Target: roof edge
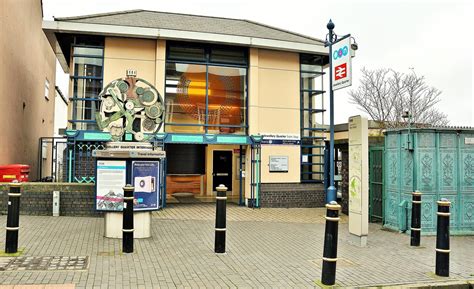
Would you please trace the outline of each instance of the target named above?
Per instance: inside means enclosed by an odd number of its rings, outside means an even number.
[[[226,17],[212,16],[193,14],[172,12],[160,11],[141,9],[136,9],[132,10],[127,10],[110,12],[93,14],[76,16],[66,17],[53,17],[55,21],[59,21],[78,20],[87,18],[91,18],[117,15],[131,13],[143,12],[162,13],[178,15],[198,17],[206,18],[221,19],[239,21],[246,22],[261,26],[272,29],[291,34],[308,39],[309,40],[320,42],[322,44],[326,43],[323,40],[306,35],[288,30],[274,26],[247,19],[236,18]]]
[[[295,32],[277,27],[266,24],[251,20],[242,20],[244,21],[258,25],[273,29],[278,30],[283,32],[288,33],[301,37],[306,38],[310,40],[321,42],[321,44],[322,44],[326,43],[323,40],[306,35]]]
[[[138,9],[134,9],[132,10],[128,10],[109,12],[99,13],[84,15],[65,17],[55,17],[53,16],[54,21],[58,21],[77,20],[87,18],[92,18],[105,16],[120,15],[118,14],[134,13],[143,11],[147,11],[146,10]]]

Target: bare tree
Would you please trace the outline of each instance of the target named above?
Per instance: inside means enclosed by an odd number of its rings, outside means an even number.
[[[403,115],[409,113],[412,126],[441,126],[450,124],[446,114],[439,111],[435,106],[440,100],[441,91],[426,84],[424,76],[417,76],[414,72],[410,74],[405,74],[387,68],[372,70],[361,68],[362,75],[359,87],[349,92],[351,102],[355,104],[362,110],[368,113],[372,119],[380,122],[383,127],[406,127],[408,124],[408,119],[403,119]]]

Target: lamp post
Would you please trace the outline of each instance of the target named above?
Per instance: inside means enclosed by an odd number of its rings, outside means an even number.
[[[408,127],[407,125],[408,130],[407,139],[407,149],[410,150],[411,150],[411,132],[412,116],[411,111],[404,111],[402,118],[406,121],[408,121]]]
[[[330,144],[329,153],[330,171],[329,176],[330,180],[328,189],[327,190],[326,203],[330,203],[332,201],[336,201],[336,189],[334,183],[335,166],[334,161],[334,101],[333,80],[333,50],[332,46],[337,43],[351,36],[350,34],[345,35],[340,38],[334,33],[335,26],[331,19],[330,19],[327,25],[329,32],[326,37],[325,47],[329,47],[329,75],[330,81],[329,85],[330,109]],[[357,50],[357,44],[355,43],[351,45],[351,50]]]

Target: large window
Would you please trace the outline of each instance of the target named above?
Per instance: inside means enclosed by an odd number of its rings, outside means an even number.
[[[247,76],[248,54],[246,49],[227,48],[220,46],[204,46],[170,42],[167,48],[166,79],[166,91],[165,102],[166,108],[165,131],[179,133],[245,134],[247,126]]]
[[[323,68],[327,61],[327,57],[320,55],[314,55],[302,54],[300,57],[300,110],[301,158],[301,182],[322,182],[324,170],[324,149],[325,145],[324,140],[324,107],[323,98],[324,94],[323,85]]]
[[[72,47],[73,61],[71,79],[73,90],[72,102],[73,104],[71,124],[73,129],[82,130],[97,130],[95,119],[95,112],[97,111],[99,103],[98,96],[103,86],[103,46],[96,46],[97,43],[93,46],[82,43],[75,42]]]

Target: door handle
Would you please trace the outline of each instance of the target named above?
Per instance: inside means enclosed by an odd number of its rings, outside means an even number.
[[[219,176],[228,176],[228,173],[217,173],[214,175]]]

